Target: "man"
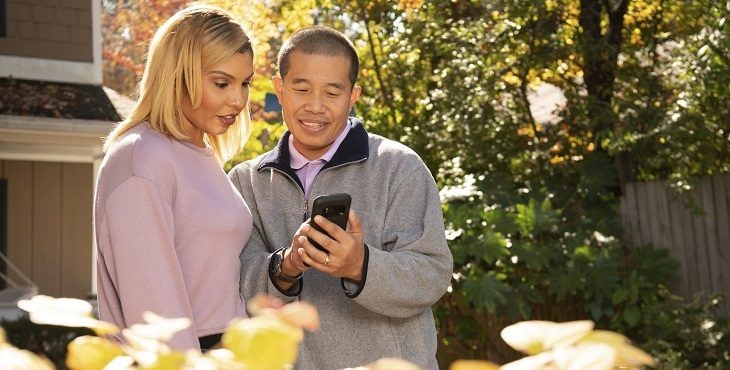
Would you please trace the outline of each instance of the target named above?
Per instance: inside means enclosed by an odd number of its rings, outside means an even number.
[[[228,174],[252,210],[254,229],[241,257],[242,262],[241,285],[244,298],[249,299],[258,292],[266,292],[287,302],[297,299],[310,302],[317,307],[321,322],[320,330],[305,334],[296,367],[300,369],[325,370],[361,366],[385,357],[399,357],[428,369],[436,369],[436,332],[431,307],[446,291],[452,274],[453,259],[446,243],[438,190],[430,173],[416,153],[401,144],[366,132],[360,121],[347,116],[360,95],[360,87],[355,85],[360,63],[352,43],[341,33],[325,27],[310,27],[298,31],[283,45],[279,55],[279,75],[271,80],[283,110],[284,121],[288,128],[275,149],[255,159],[238,165]],[[317,195],[348,192],[353,198],[346,231],[318,215],[314,220],[332,237],[314,230],[304,221],[309,218],[313,200]],[[326,251],[317,250],[308,239],[318,242]]]

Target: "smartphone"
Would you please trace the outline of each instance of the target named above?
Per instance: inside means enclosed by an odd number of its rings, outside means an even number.
[[[313,202],[312,211],[310,219],[310,225],[316,230],[328,236],[332,237],[317,224],[313,220],[316,215],[321,215],[337,225],[344,230],[346,230],[347,224],[347,220],[351,202],[351,196],[346,193],[338,193],[336,194],[322,195],[315,198]],[[310,239],[308,240],[317,248],[323,251],[327,251],[314,240]]]

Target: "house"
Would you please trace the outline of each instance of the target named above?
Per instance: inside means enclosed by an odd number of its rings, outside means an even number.
[[[93,186],[102,155],[103,138],[129,107],[129,101],[102,86],[102,64],[100,19],[102,2],[98,0],[0,0],[0,252],[9,258],[11,266],[0,260],[0,270],[8,279],[0,279],[0,287],[26,284],[24,276],[35,284],[39,293],[54,296],[89,298],[95,295],[95,252],[92,221]]]

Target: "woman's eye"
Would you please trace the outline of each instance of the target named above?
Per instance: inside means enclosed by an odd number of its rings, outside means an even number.
[[[215,82],[215,85],[219,88],[224,88],[228,86],[228,83],[226,82]]]
[[[250,81],[244,81],[242,85],[242,86],[246,87],[250,87],[252,86],[252,82]]]

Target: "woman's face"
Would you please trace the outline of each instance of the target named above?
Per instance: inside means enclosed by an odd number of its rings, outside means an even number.
[[[204,71],[202,77],[202,98],[199,107],[193,107],[190,98],[186,95],[182,100],[183,126],[184,133],[189,137],[188,141],[200,147],[204,147],[203,134],[214,135],[220,135],[226,132],[236,121],[237,117],[247,105],[250,85],[254,70],[252,52],[248,51],[244,53],[237,53],[209,69]]]

